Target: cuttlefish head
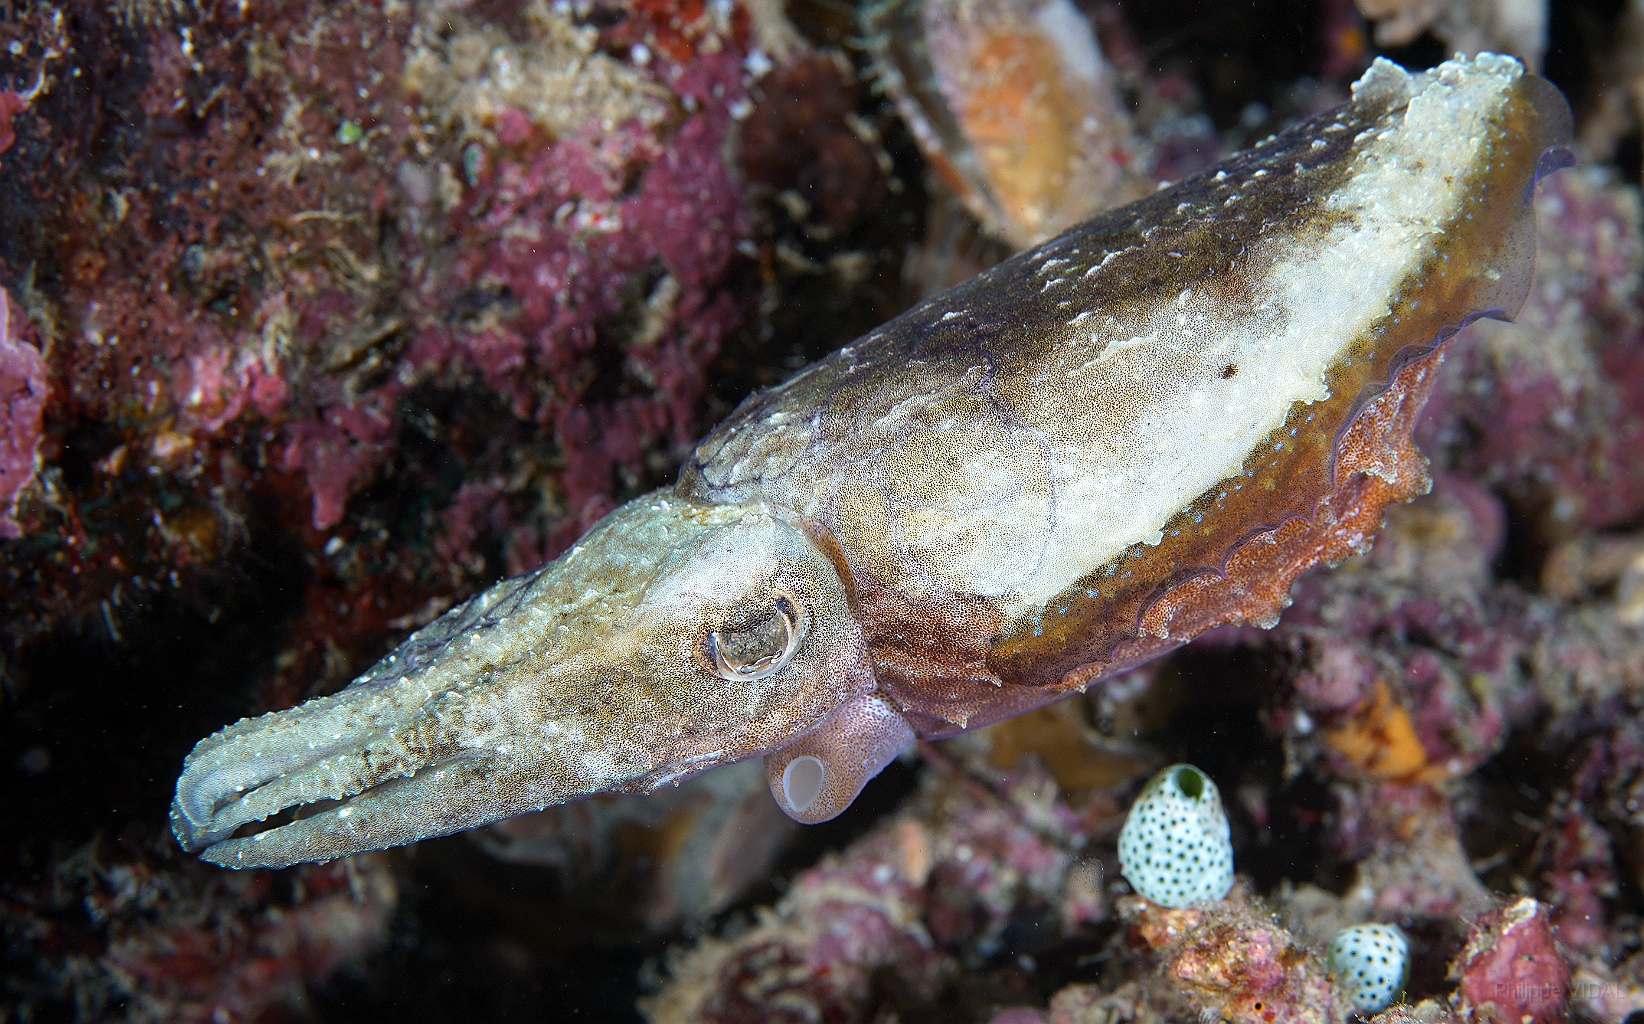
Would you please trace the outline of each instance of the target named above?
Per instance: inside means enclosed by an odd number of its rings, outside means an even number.
[[[173,828],[183,846],[228,867],[276,866],[327,859],[442,835],[594,794],[646,792],[721,764],[765,754],[773,791],[782,808],[801,821],[825,820],[847,806],[866,781],[914,739],[903,718],[879,695],[853,608],[849,571],[832,539],[811,524],[758,507],[698,505],[659,491],[613,512],[571,550],[540,570],[500,583],[420,630],[346,689],[287,710],[241,721],[200,742],[186,760],[172,809]]]

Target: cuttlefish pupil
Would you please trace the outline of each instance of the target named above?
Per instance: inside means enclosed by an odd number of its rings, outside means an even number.
[[[183,845],[222,865],[274,867],[407,843],[596,794],[643,793],[726,763],[762,755],[774,799],[798,821],[824,821],[846,808],[870,778],[918,739],[947,736],[1041,706],[1230,623],[1273,624],[1298,574],[1366,548],[1386,508],[1427,488],[1426,463],[1409,438],[1449,338],[1474,317],[1517,313],[1534,265],[1533,186],[1569,133],[1569,110],[1556,90],[1509,58],[1483,55],[1415,75],[1378,60],[1343,106],[1302,123],[1206,173],[1089,221],[911,310],[775,388],[753,395],[695,448],[675,486],[626,503],[552,564],[496,585],[426,626],[342,692],[225,728],[194,748],[179,779],[172,824]],[[259,831],[272,814],[324,801],[317,813]]]
[[[809,623],[804,608],[786,595],[778,595],[771,603],[770,608],[754,622],[727,631],[713,630],[707,636],[708,656],[717,674],[730,681],[763,679],[781,669],[791,658],[805,638]]]

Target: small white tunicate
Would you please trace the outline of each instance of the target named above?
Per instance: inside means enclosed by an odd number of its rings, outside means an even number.
[[[1358,1011],[1367,1015],[1381,1012],[1391,1005],[1403,990],[1408,980],[1409,952],[1405,936],[1397,926],[1382,924],[1361,924],[1344,929],[1331,941],[1327,955],[1327,969],[1335,984],[1343,989],[1345,995]]]
[[[1131,808],[1119,837],[1118,852],[1122,875],[1137,893],[1162,906],[1180,908],[1221,900],[1232,886],[1233,870],[1230,830],[1216,785],[1200,770],[1189,764],[1175,764],[1161,771],[1147,784]]]

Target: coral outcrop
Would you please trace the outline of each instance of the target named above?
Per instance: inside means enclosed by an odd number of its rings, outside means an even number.
[[[0,539],[15,539],[22,534],[14,515],[18,495],[34,478],[37,468],[37,452],[40,441],[44,408],[49,388],[44,358],[28,337],[30,331],[27,321],[8,294],[0,290]]]

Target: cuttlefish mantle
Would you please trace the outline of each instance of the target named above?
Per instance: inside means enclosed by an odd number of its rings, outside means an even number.
[[[774,798],[798,821],[826,821],[914,739],[946,736],[1040,706],[1229,623],[1273,624],[1300,572],[1365,549],[1389,505],[1426,489],[1426,464],[1410,437],[1450,336],[1474,317],[1517,314],[1534,265],[1533,188],[1569,135],[1569,112],[1559,92],[1509,58],[1483,55],[1415,75],[1379,60],[1355,86],[1351,102],[1290,129],[1217,168],[1090,221],[913,309],[773,389],[753,395],[699,444],[674,486],[625,504],[552,564],[491,588],[423,629],[342,692],[231,726],[201,742],[186,760],[171,815],[180,842],[220,865],[278,867],[412,842],[595,794],[647,792],[718,765],[763,755]],[[271,827],[270,818],[296,807],[308,815]]]

